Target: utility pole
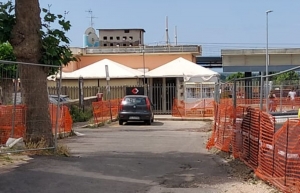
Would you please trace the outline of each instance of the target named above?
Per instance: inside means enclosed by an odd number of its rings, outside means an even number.
[[[168,16],[166,16],[166,45],[169,46],[169,39],[168,26]]]
[[[177,47],[177,39],[178,41],[177,36],[177,26],[175,26],[175,44]]]
[[[268,42],[269,44],[268,39],[268,19],[269,13],[270,13],[274,12],[272,10],[268,10],[267,12],[266,10],[266,97],[265,95],[266,99],[266,112],[269,112],[269,96],[268,98],[269,92],[269,76],[268,78],[269,72],[269,57],[268,48],[269,50],[268,45],[269,47]]]

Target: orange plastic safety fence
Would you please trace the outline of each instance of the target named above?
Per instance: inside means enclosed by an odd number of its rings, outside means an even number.
[[[57,133],[60,134],[67,133],[71,132],[73,123],[73,121],[68,107],[63,105],[63,106],[60,107],[59,111],[58,122]],[[57,105],[51,104],[50,103],[49,108],[50,114],[52,126],[52,132],[55,133],[56,126],[57,110]]]
[[[233,129],[232,125],[233,118],[233,114],[232,109],[233,111],[231,100],[225,99],[221,99],[220,105],[214,102],[213,104],[214,108],[214,123],[212,126],[212,134],[207,143],[206,146],[207,149],[211,149],[212,147],[216,147],[220,149],[221,150],[228,152],[230,151],[230,145],[232,138]]]
[[[0,144],[4,144],[11,135],[13,118],[14,120],[14,134],[12,137],[16,138],[23,137],[25,133],[25,123],[26,119],[25,112],[25,106],[23,105],[17,105],[15,109],[15,111],[13,105],[6,105],[8,106],[1,105],[0,108]],[[14,111],[15,113],[14,117],[13,115]]]
[[[0,108],[0,144],[4,144],[10,136],[11,137],[17,138],[22,137],[24,137],[26,130],[26,106],[24,105],[17,105],[14,111],[14,106],[12,105],[1,105]],[[66,133],[71,132],[73,122],[68,107],[62,105],[62,109],[58,112],[60,112],[58,123],[58,133]],[[51,119],[53,133],[55,132],[56,120],[57,106],[50,103],[49,107],[49,111]],[[14,118],[14,129],[13,136],[11,136],[13,125],[12,126],[13,120]]]
[[[293,108],[296,109],[300,108],[300,97],[296,97],[294,101],[291,101],[289,98],[285,97],[278,97],[272,100],[272,104],[270,105],[271,111],[275,112],[281,111],[279,110],[285,111],[293,109]],[[236,100],[236,104],[239,106],[250,106],[254,108],[259,108],[260,106],[260,100],[259,98],[253,99],[237,98]],[[262,101],[263,107],[263,111],[266,111],[265,107],[266,101],[264,98]],[[232,99],[228,99],[226,100],[231,100],[232,102]],[[225,100],[227,99],[223,99],[221,100]],[[222,105],[222,102],[221,103]]]
[[[297,188],[296,182],[300,181],[300,134],[299,135],[300,127],[299,120],[288,120],[280,130],[275,133],[274,138],[274,173],[272,177],[271,182],[272,182],[281,189],[285,191],[290,191],[291,188],[296,186]]]
[[[249,108],[245,111],[247,111],[247,113],[243,119],[241,127],[242,136],[243,140],[243,145],[242,150],[240,155],[240,159],[242,160],[253,169],[256,169],[258,165],[258,161],[259,143],[260,123],[260,111],[253,108]]]
[[[103,101],[93,102],[92,105],[93,109],[94,123],[97,124],[111,119],[111,116],[113,119],[117,118],[118,114],[119,106],[121,101],[120,99],[117,99],[108,101]]]
[[[275,131],[275,118],[267,113],[265,112],[260,112],[260,137],[259,158],[258,156],[259,161],[259,165],[256,171],[256,174],[261,178],[265,180],[267,180],[273,175],[274,167],[274,156],[273,143],[273,139]]]
[[[236,158],[240,157],[240,152],[241,154],[243,146],[242,135],[242,125],[243,117],[245,116],[247,107],[244,107],[238,106],[235,111],[233,115],[235,123],[234,125],[233,123],[233,128],[234,130],[232,134],[232,153],[235,159]]]
[[[251,107],[239,106],[234,110],[231,101],[221,100],[220,104],[215,104],[215,122],[213,126],[213,131],[210,138],[207,143],[207,149],[214,147],[226,152],[232,152],[235,158],[240,158],[246,164],[253,169],[257,176],[266,181],[270,182],[284,192],[300,192],[300,124],[299,120],[288,120],[281,128],[276,130],[274,117],[267,113]],[[231,133],[232,138],[229,137]]]
[[[213,117],[214,115],[214,100],[212,99],[202,99],[192,102],[186,102],[183,100],[174,99],[172,109],[172,116],[177,117]]]

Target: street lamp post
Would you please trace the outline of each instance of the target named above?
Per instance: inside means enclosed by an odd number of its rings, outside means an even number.
[[[268,74],[269,68],[268,70],[269,65],[269,61],[268,44],[268,17],[269,13],[274,12],[271,10],[267,10],[266,13],[266,111],[269,112],[269,96],[268,98],[269,90],[269,79]]]
[[[143,57],[143,82],[144,92],[147,96],[148,95],[148,91],[146,85],[146,81],[145,72],[146,74],[145,69],[145,47],[143,44],[143,51],[142,49]]]

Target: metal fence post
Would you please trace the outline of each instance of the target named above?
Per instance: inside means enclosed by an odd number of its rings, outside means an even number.
[[[289,125],[290,123],[288,118],[287,122],[288,120],[287,124],[288,122],[286,130],[286,147],[285,152],[286,150],[285,155],[285,173],[284,184],[286,187],[287,177],[287,170],[288,154],[289,138]]]
[[[233,104],[235,110],[237,105],[236,88],[237,86],[236,79],[234,79],[233,92],[232,96],[233,94],[232,98],[233,96]]]
[[[80,76],[79,79],[79,106],[82,111],[83,109],[84,98],[83,83],[83,77]]]
[[[214,100],[218,103],[219,103],[220,95],[220,91],[219,93],[220,87],[220,83],[216,83],[215,85],[214,92]]]
[[[260,110],[263,110],[263,89],[264,81],[263,76],[261,73],[260,87]]]
[[[217,93],[216,95],[217,89],[217,84],[219,83],[215,83],[214,88],[214,101],[218,102],[217,101]]]
[[[282,112],[282,104],[283,90],[283,86],[281,82],[280,87],[280,112]]]
[[[17,100],[16,102],[17,98],[17,90],[19,71],[18,65],[19,66],[17,63],[16,74],[16,75],[14,83],[14,101],[13,106],[12,121],[12,126],[11,135],[12,139],[14,135],[15,125],[16,109]]]
[[[54,139],[54,149],[56,152],[57,148],[57,142],[58,144],[57,139],[58,141],[57,136],[58,130],[59,118],[60,116],[59,115],[61,111],[60,110],[60,100],[61,90],[62,74],[62,65],[59,69],[60,77],[57,91],[58,93],[57,92],[58,97],[56,116],[55,130]]]

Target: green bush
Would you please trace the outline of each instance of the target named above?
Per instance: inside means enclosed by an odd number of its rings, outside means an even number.
[[[74,123],[75,122],[85,122],[90,120],[93,116],[93,114],[92,109],[85,109],[83,110],[78,107],[79,106],[73,105],[72,105],[70,109],[70,113],[72,117]]]

